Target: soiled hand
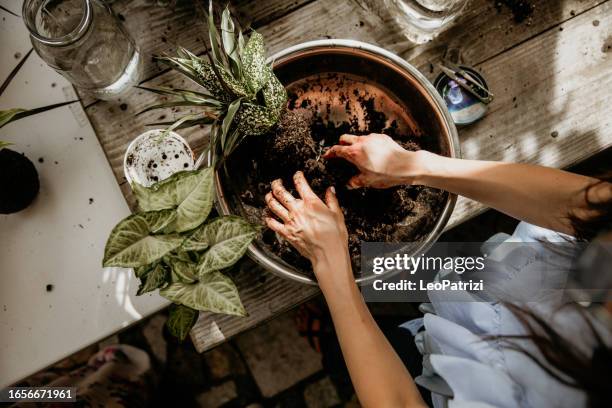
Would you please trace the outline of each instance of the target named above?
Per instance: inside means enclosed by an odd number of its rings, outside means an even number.
[[[297,172],[294,176],[295,186],[300,198],[296,198],[284,188],[281,180],[275,180],[272,184],[272,192],[268,193],[265,198],[268,207],[282,222],[272,218],[266,218],[267,225],[289,242],[305,257],[309,259],[314,266],[319,262],[331,258],[334,253],[345,253],[348,249],[348,236],[342,212],[335,194],[335,188],[331,187],[326,191],[325,203],[312,191],[302,172]]]
[[[365,136],[345,135],[340,136],[340,145],[334,146],[325,153],[324,158],[342,158],[352,163],[360,170],[360,174],[350,179],[348,183],[349,188],[369,187],[380,188],[388,188],[393,186],[412,183],[413,179],[411,173],[415,171],[418,152],[411,152],[404,149],[389,136],[382,134],[372,134]]]

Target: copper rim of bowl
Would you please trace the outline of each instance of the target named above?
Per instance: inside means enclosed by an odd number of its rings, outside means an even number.
[[[445,130],[445,140],[448,145],[448,156],[453,157],[461,157],[457,130],[449,113],[443,101],[431,83],[414,67],[396,55],[375,45],[353,40],[330,39],[306,42],[285,49],[274,55],[267,60],[276,68],[304,57],[319,54],[345,53],[369,59],[375,63],[382,64],[395,71],[408,81],[423,95],[433,108],[439,122]],[[267,255],[255,242],[248,247],[247,253],[250,258],[265,269],[280,277],[311,285],[317,285],[316,280],[303,274],[298,270],[290,266],[281,264]],[[425,252],[435,243],[443,231],[452,213],[458,196],[449,194],[440,216],[432,229],[422,242],[417,245],[411,247],[411,252],[415,254]],[[221,215],[233,215],[221,184],[221,176],[218,170],[215,174],[216,206]],[[386,273],[379,275],[369,275],[356,278],[356,283],[361,286],[381,277],[389,277],[393,273]],[[210,165],[213,158],[209,155],[208,160]]]

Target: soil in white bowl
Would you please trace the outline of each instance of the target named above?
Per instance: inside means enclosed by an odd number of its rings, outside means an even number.
[[[193,152],[185,140],[175,132],[165,132],[161,128],[143,133],[133,140],[126,152],[124,160],[124,170],[127,181],[131,184],[135,182],[147,187],[167,178],[177,172],[185,170],[193,170],[195,166]]]

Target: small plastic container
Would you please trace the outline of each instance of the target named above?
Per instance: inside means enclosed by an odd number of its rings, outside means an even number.
[[[195,166],[194,154],[185,139],[174,132],[167,132],[163,129],[156,129],[145,132],[134,139],[127,148],[124,158],[124,173],[127,180],[130,185],[135,182],[146,187],[150,186],[169,177],[174,173],[185,170],[193,170]]]

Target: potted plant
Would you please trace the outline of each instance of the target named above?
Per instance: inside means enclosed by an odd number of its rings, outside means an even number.
[[[265,206],[263,198],[271,179],[291,176],[295,170],[305,169],[316,191],[320,192],[331,183],[337,186],[347,220],[354,264],[358,242],[363,239],[397,240],[407,236],[424,242],[414,248],[418,252],[435,240],[442,230],[454,206],[455,196],[423,187],[404,187],[383,191],[366,190],[352,193],[345,190],[343,185],[356,171],[349,163],[321,160],[322,150],[338,141],[340,134],[348,132],[363,134],[375,131],[388,133],[409,149],[427,148],[453,156],[458,154],[456,129],[440,98],[422,76],[406,64],[381,70],[380,65],[400,59],[375,47],[353,42],[315,43],[287,50],[273,66],[266,58],[263,37],[253,30],[246,39],[226,7],[221,16],[220,29],[216,29],[211,2],[208,14],[210,50],[204,58],[180,47],[177,56],[157,58],[200,85],[202,89],[142,88],[174,99],[149,107],[144,111],[172,107],[197,107],[201,112],[184,116],[173,122],[157,123],[169,126],[168,131],[199,125],[210,125],[209,166],[200,170],[180,172],[148,188],[131,183],[141,211],[120,222],[108,238],[104,266],[133,267],[141,282],[139,294],[159,288],[160,294],[174,302],[167,325],[173,334],[185,337],[201,310],[241,315],[245,313],[234,285],[221,271],[231,266],[247,252],[257,261],[280,275],[309,283],[313,282],[304,261],[298,254],[268,231],[258,228]],[[406,90],[403,100],[414,98],[420,105],[414,112],[424,121],[423,127],[383,85],[353,75],[347,66],[366,66],[372,56],[379,58],[379,77],[390,74],[386,81],[404,81]],[[207,221],[215,193],[217,206],[223,216]],[[296,50],[311,59],[295,58]],[[321,71],[309,72],[308,66],[320,67]],[[336,114],[343,111],[345,115],[339,121]]]
[[[0,191],[0,214],[11,214],[27,208],[37,196],[40,187],[38,173],[33,163],[23,154],[7,148],[11,143],[0,140]],[[69,101],[28,110],[17,108],[0,111],[0,129],[11,122],[75,102]],[[32,51],[31,49],[11,72],[0,87],[0,97],[28,58]]]
[[[458,156],[457,132],[443,102],[432,86],[417,70],[398,57],[375,46],[348,40],[327,40],[308,43],[289,48],[267,60],[262,36],[254,31],[246,39],[226,8],[221,15],[220,30],[216,29],[211,5],[208,14],[210,52],[201,57],[181,48],[176,57],[164,57],[159,59],[201,86],[198,92],[166,88],[148,89],[175,99],[146,109],[185,106],[199,107],[201,113],[186,115],[170,125],[172,129],[204,124],[211,125],[209,163],[216,168],[215,181],[219,213],[240,215],[259,225],[265,210],[264,196],[272,179],[283,178],[287,187],[292,186],[291,175],[297,170],[304,170],[316,193],[321,193],[330,185],[335,185],[347,220],[352,261],[358,272],[360,241],[415,241],[414,253],[422,251],[435,241],[444,228],[455,202],[455,196],[429,188],[408,186],[384,190],[347,191],[345,184],[357,169],[344,161],[320,159],[323,150],[336,143],[342,133],[365,134],[375,132],[389,134],[407,149],[426,149],[450,156]],[[315,283],[306,260],[270,231],[264,230],[247,250],[250,256],[274,273],[306,283]],[[369,277],[356,276],[358,282],[365,282]]]

